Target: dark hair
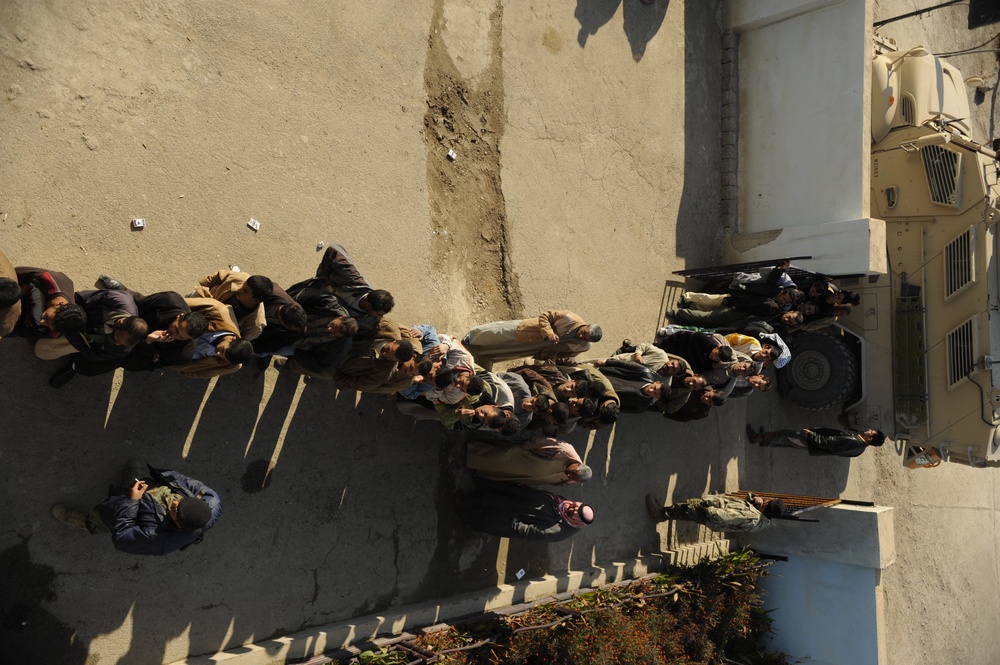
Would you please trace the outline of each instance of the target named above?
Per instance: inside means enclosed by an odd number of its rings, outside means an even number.
[[[719,345],[721,346],[717,347],[719,351],[718,355],[721,362],[729,362],[733,360],[733,349],[729,346]]]
[[[782,499],[776,498],[771,500],[764,506],[763,513],[767,518],[777,518],[782,516],[785,510],[785,505]]]
[[[293,331],[304,332],[308,324],[308,316],[304,308],[298,303],[293,302],[281,306],[278,310],[278,316],[283,325]]]
[[[506,422],[508,415],[503,410],[499,409],[486,419],[483,424],[490,429],[499,430]]]
[[[128,346],[133,346],[142,342],[148,334],[148,325],[145,320],[138,316],[130,316],[120,320],[122,321],[117,326],[126,333],[127,337],[126,341]]]
[[[371,309],[387,313],[393,309],[394,305],[394,301],[393,297],[388,291],[381,289],[371,290],[365,297]]]
[[[588,329],[588,340],[595,343],[600,341],[603,337],[603,333],[602,329],[599,325],[595,324],[589,324]]]
[[[470,379],[466,388],[466,395],[481,395],[485,388],[485,384],[482,378],[474,374]]]
[[[5,308],[10,307],[17,303],[21,297],[20,287],[17,281],[9,278],[0,278],[0,308]]]
[[[192,311],[187,313],[182,316],[181,321],[187,323],[187,327],[188,335],[193,339],[199,337],[207,331],[208,324],[206,319],[202,313]]]
[[[272,296],[273,292],[273,283],[271,279],[262,275],[252,275],[245,281],[254,298],[258,300],[263,301]]]
[[[180,500],[177,509],[177,519],[183,529],[187,531],[193,531],[204,527],[210,520],[212,516],[212,511],[206,502],[200,499],[193,497],[185,497]]]
[[[796,288],[788,288],[784,290],[791,297],[791,302],[796,304],[802,302],[805,298],[805,294],[801,291]]]
[[[67,304],[58,308],[53,318],[53,329],[60,334],[79,333],[87,332],[88,328],[87,319],[85,310],[81,306],[74,304]]]
[[[243,339],[235,339],[229,346],[225,353],[225,357],[228,362],[232,364],[239,364],[247,362],[254,354],[254,350],[251,342]]]
[[[886,435],[880,430],[875,430],[876,434],[874,435],[872,441],[869,445],[872,446],[882,446],[886,439]]]
[[[843,304],[846,304],[856,306],[860,305],[860,294],[852,291],[844,291],[844,295]]]
[[[589,417],[595,414],[597,410],[597,403],[592,399],[588,397],[587,398],[583,398],[578,407],[579,415],[583,417]]]
[[[711,399],[713,406],[719,407],[725,404],[727,398],[725,394],[717,390],[712,391],[713,394]]]
[[[587,384],[586,396],[596,401],[602,398],[608,390],[605,384],[599,381],[588,381]]]
[[[771,360],[775,360],[779,358],[781,354],[781,350],[777,346],[772,344],[770,347],[770,351],[768,352],[768,356]]]
[[[563,424],[570,418],[569,407],[565,402],[558,402],[551,408],[550,413],[554,421],[559,425]]]
[[[344,337],[353,337],[358,334],[359,328],[357,320],[350,317],[340,317],[342,320],[340,331]]]
[[[415,354],[413,344],[407,339],[398,339],[394,354],[396,361],[401,363],[406,362],[414,358]]]
[[[438,390],[442,390],[446,388],[454,382],[454,372],[450,369],[445,368],[439,371],[438,371],[434,378],[434,385]],[[419,364],[418,371],[424,376],[432,370],[429,367],[425,372],[421,369],[426,365],[433,367],[434,362],[430,359],[426,359]]]
[[[608,425],[616,423],[619,416],[619,406],[616,402],[609,400],[602,404],[599,409],[599,422]]]
[[[418,363],[417,369],[418,373],[426,377],[430,374],[433,369],[434,361],[429,358],[425,358]],[[442,367],[442,372],[439,372],[438,375],[440,377],[444,370]]]
[[[765,386],[761,392],[767,392],[770,387],[771,387],[772,383],[770,378],[766,374],[760,373],[762,374],[757,374],[752,376],[759,376],[763,381]],[[751,377],[747,377],[748,379]]]
[[[498,428],[501,435],[512,435],[517,433],[521,428],[521,424],[518,418],[517,418],[512,414],[502,411],[505,414],[503,422],[499,428]]]
[[[803,324],[804,320],[804,316],[800,313],[799,312],[795,312],[795,325],[799,325]]]
[[[552,400],[547,396],[543,394],[537,395],[536,404],[536,408],[538,412],[543,413],[548,412],[552,405]]]

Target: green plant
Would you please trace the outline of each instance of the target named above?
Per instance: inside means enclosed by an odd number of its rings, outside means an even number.
[[[351,663],[356,663],[359,665],[404,665],[410,661],[410,657],[405,652],[392,650],[388,647],[382,647],[377,651],[367,650],[358,655],[356,659],[352,659]]]

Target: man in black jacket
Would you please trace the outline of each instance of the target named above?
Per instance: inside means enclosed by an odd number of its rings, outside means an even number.
[[[593,508],[586,504],[566,499],[553,493],[526,486],[475,478],[476,490],[461,501],[460,513],[463,520],[471,529],[502,537],[554,542],[566,539],[576,534],[595,519]]]
[[[857,457],[870,447],[882,446],[886,438],[884,433],[876,429],[869,429],[863,432],[850,432],[829,428],[789,430],[781,430],[766,432],[762,428],[756,433],[751,426],[747,425],[748,442],[765,447],[786,447],[807,450],[812,456],[826,456]]]
[[[642,413],[650,409],[653,405],[663,395],[663,384],[659,376],[651,372],[649,368],[637,362],[609,358],[603,361],[594,361],[600,370],[611,382],[620,400],[620,412],[625,413]]]
[[[85,529],[94,534],[110,534],[116,549],[126,553],[144,555],[164,555],[184,548],[200,540],[205,532],[213,526],[221,514],[221,501],[218,494],[199,481],[175,471],[161,470],[148,466],[148,474],[144,474],[138,461],[133,460],[125,467],[121,486],[111,486],[108,498],[87,513],[74,510],[62,504],[53,505],[51,512],[55,518],[71,528]]]

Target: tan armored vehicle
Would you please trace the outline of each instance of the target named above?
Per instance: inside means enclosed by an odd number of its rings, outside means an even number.
[[[860,103],[869,117],[861,118],[867,137],[838,128],[825,137],[783,135],[823,110],[802,105],[772,119],[754,110],[759,104],[774,107],[778,80],[798,73],[765,56],[793,20],[778,23],[769,35],[753,24],[740,36],[739,121],[737,192],[726,258],[730,263],[809,255],[796,266],[833,276],[843,276],[838,285],[862,293],[861,306],[834,327],[792,336],[793,359],[781,375],[792,401],[812,409],[841,408],[858,428],[876,427],[909,443],[913,452],[934,448],[945,461],[981,466],[1000,465],[1000,276],[998,272],[998,169],[997,152],[972,139],[968,121],[970,92],[959,70],[920,47],[891,51],[867,48],[869,70],[857,73],[866,82],[860,93],[843,95],[844,112],[857,118]],[[802,183],[800,191],[779,191],[775,163],[816,147],[797,167],[808,174],[791,173],[791,184]],[[814,163],[830,158],[826,180],[843,198],[807,184]],[[876,43],[870,30],[864,35],[869,45]]]

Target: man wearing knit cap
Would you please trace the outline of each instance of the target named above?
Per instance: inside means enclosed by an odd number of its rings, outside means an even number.
[[[214,525],[221,513],[221,502],[217,493],[200,482],[175,471],[161,470],[148,466],[148,480],[143,477],[140,462],[133,460],[125,467],[121,487],[111,486],[108,498],[88,513],[74,510],[63,504],[56,504],[51,511],[55,519],[72,528],[85,529],[93,534],[110,533],[115,548],[126,553],[145,555],[165,555],[201,541],[204,533]]]
[[[483,478],[475,478],[476,489],[462,500],[459,512],[463,520],[471,529],[502,537],[551,542],[560,541],[574,536],[584,527],[593,522],[595,515],[592,507],[584,503],[567,499],[553,493],[526,486],[494,481]]]

